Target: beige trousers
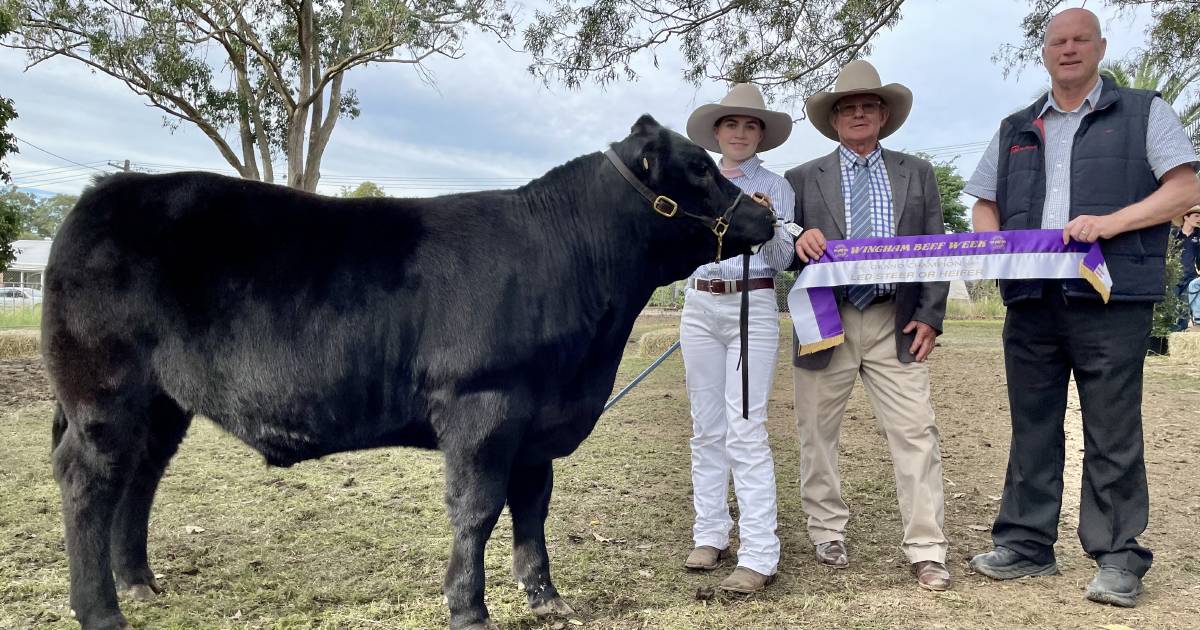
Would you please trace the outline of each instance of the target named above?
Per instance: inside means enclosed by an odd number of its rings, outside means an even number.
[[[845,333],[845,342],[835,348],[830,364],[823,370],[793,369],[795,408],[800,446],[802,507],[808,515],[808,533],[814,545],[843,538],[850,511],[842,497],[838,461],[838,448],[842,418],[856,378],[860,375],[892,454],[899,506],[904,531],[902,545],[910,563],[929,560],[945,563],[947,544],[943,531],[943,483],[938,431],[930,399],[929,369],[925,363],[901,363],[896,356],[894,303],[875,304],[861,312],[848,302],[839,309]]]

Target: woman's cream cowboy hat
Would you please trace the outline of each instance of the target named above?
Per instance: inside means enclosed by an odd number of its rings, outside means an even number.
[[[687,135],[696,144],[706,149],[718,153],[722,152],[713,133],[715,125],[722,117],[738,115],[757,118],[764,123],[764,137],[756,150],[763,152],[779,146],[786,141],[792,131],[792,118],[787,114],[766,109],[763,97],[757,86],[747,83],[741,83],[735,85],[719,104],[707,104],[700,107],[691,114],[687,123]]]
[[[839,138],[836,130],[830,121],[830,114],[838,100],[847,96],[859,94],[876,94],[888,105],[889,116],[887,121],[880,130],[879,138],[884,138],[895,132],[905,121],[910,112],[912,103],[912,92],[906,87],[897,83],[882,85],[878,72],[870,63],[862,60],[855,60],[846,65],[839,73],[833,90],[816,93],[806,101],[806,111],[809,119],[815,128],[828,138],[838,142]]]

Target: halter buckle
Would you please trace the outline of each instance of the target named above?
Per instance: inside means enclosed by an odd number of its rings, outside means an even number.
[[[727,221],[725,217],[717,217],[714,222],[711,229],[714,234],[720,239],[725,235],[730,226],[729,222]]]
[[[662,216],[669,218],[673,218],[678,212],[678,203],[666,196],[659,195],[652,201],[652,209]]]

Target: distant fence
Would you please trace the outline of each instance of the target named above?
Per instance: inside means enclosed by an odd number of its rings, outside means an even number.
[[[0,287],[7,288],[13,287],[18,288],[27,288],[40,291],[43,289],[42,283],[40,281],[36,282],[18,282],[0,281]]]

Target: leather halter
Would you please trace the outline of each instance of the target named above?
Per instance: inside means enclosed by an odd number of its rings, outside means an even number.
[[[723,238],[729,227],[731,218],[744,193],[740,191],[733,201],[720,216],[715,219],[681,210],[677,202],[666,196],[656,194],[636,177],[628,168],[614,150],[610,147],[604,153],[610,162],[628,183],[650,202],[651,208],[657,213],[665,217],[670,218],[680,215],[695,219],[706,225],[717,238],[717,251],[715,260],[720,262],[723,245]]]

